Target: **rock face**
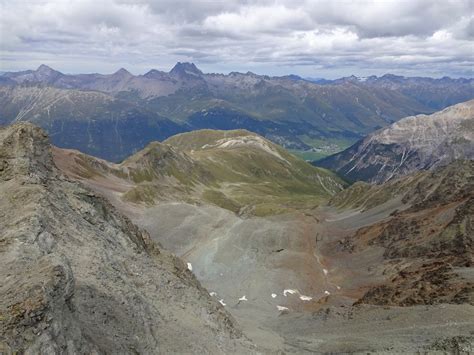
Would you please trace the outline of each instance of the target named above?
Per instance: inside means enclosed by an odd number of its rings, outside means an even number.
[[[352,181],[361,180],[379,183],[420,170],[432,169],[447,164],[456,159],[474,159],[474,99],[467,102],[455,105],[431,115],[421,115],[405,118],[384,129],[375,132],[346,150],[317,162],[314,164],[332,169]]]
[[[212,299],[181,260],[162,250],[141,230],[120,214],[105,200],[78,184],[70,181],[59,172],[53,163],[49,143],[44,131],[29,124],[18,124],[0,130],[0,280],[0,352],[38,354],[67,353],[208,353],[251,352],[255,350],[235,326],[234,321],[218,302]]]

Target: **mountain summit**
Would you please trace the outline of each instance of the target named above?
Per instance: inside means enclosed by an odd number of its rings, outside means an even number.
[[[170,70],[170,75],[176,75],[180,76],[187,75],[192,75],[197,76],[204,75],[202,71],[198,69],[194,63],[184,62],[183,63],[179,62],[172,68],[171,72]]]
[[[64,77],[64,74],[58,71],[57,71],[46,65],[42,64],[38,68],[34,73],[34,80],[31,81],[40,81],[45,82],[49,84],[53,83],[63,77]]]
[[[53,84],[57,81],[65,76],[63,73],[59,72],[44,64],[42,64],[35,70],[29,70],[13,73],[15,72],[3,74],[4,76],[11,79],[19,84],[28,82],[31,83],[40,83],[49,85]]]
[[[36,72],[39,73],[50,73],[48,74],[54,73],[58,73],[62,74],[60,72],[55,70],[48,66],[44,64],[42,64],[37,68]]]
[[[129,71],[123,68],[120,68],[119,70],[112,74],[115,76],[125,77],[129,77],[133,76]]]

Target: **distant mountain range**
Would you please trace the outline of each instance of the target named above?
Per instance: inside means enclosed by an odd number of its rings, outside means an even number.
[[[349,180],[354,181],[361,180],[379,183],[421,170],[430,170],[439,166],[444,166],[457,159],[474,159],[474,100],[452,106],[431,115],[422,115],[407,117],[383,129],[376,131],[347,149],[341,152],[323,159],[315,163],[316,165],[332,169]]]
[[[110,75],[94,74],[68,75],[42,64],[37,70],[5,73],[0,78],[0,124],[24,120],[32,121],[50,131],[54,143],[64,147],[75,148],[105,158],[117,161],[142,148],[149,142],[181,132],[204,128],[219,129],[248,129],[288,148],[300,151],[313,151],[318,154],[328,154],[327,147],[329,141],[335,149],[342,149],[374,130],[384,127],[404,117],[423,113],[427,114],[474,97],[474,79],[428,78],[407,78],[388,74],[381,77],[372,76],[367,78],[350,77],[334,80],[306,80],[294,75],[273,77],[251,73],[205,74],[192,63],[177,63],[170,72],[151,70],[145,74],[135,76],[123,68]],[[61,108],[63,97],[69,97],[66,112]],[[116,152],[110,152],[109,146],[120,147]],[[39,90],[45,87],[56,89],[47,89],[47,96]],[[108,105],[95,105],[95,101],[105,101]],[[95,106],[93,118],[87,114]],[[31,94],[30,90],[38,90],[38,94]],[[131,126],[130,132],[123,127]],[[74,131],[74,142],[71,138]]]

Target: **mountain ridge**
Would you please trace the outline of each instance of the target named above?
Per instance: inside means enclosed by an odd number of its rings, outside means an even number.
[[[447,108],[431,115],[422,115],[407,117],[387,127],[369,135],[344,151],[316,162],[315,164],[334,170],[349,180],[363,180],[380,183],[402,175],[419,170],[432,169],[438,166],[444,165],[456,159],[474,159],[474,99]]]
[[[286,74],[279,76],[271,76],[263,74],[257,74],[250,71],[245,72],[232,71],[227,74],[219,73],[205,73],[197,67],[195,63],[191,62],[177,62],[168,72],[152,68],[146,74],[133,75],[125,68],[119,68],[116,72],[109,74],[102,74],[98,73],[90,74],[66,74],[57,70],[46,64],[40,64],[36,70],[10,71],[3,71],[0,75],[8,77],[20,77],[26,73],[39,72],[53,72],[68,76],[83,75],[112,75],[122,71],[135,76],[144,76],[148,73],[153,72],[166,73],[170,73],[174,71],[188,70],[197,74],[207,75],[226,76],[246,75],[265,78],[285,78],[293,80],[303,80],[311,82],[321,81],[327,83],[339,82],[340,83],[358,81],[383,81],[388,82],[392,81],[401,82],[407,80],[443,81],[471,82],[474,78],[464,78],[466,77],[453,78],[449,76],[438,77],[418,76],[406,76],[389,73],[379,75],[371,75],[364,77],[354,75],[332,79],[304,77],[294,74]]]
[[[119,164],[112,164],[78,152],[66,151],[55,148],[54,155],[58,165],[66,172],[78,178],[94,180],[94,176],[111,177],[125,189],[122,193],[122,198],[129,202],[153,205],[158,201],[179,200],[202,203],[210,203],[238,213],[262,215],[280,213],[308,203],[313,204],[327,198],[341,189],[344,183],[333,174],[323,169],[316,168],[288,153],[282,148],[254,133],[244,130],[223,131],[201,130],[180,134],[169,138],[162,143],[156,142],[149,143],[144,149],[129,157]],[[79,164],[75,166],[70,164],[75,161]]]

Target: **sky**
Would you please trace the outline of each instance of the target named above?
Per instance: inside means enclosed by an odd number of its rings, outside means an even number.
[[[122,66],[135,74],[144,73],[153,68],[168,71],[177,61],[194,63],[205,72],[227,73],[234,71],[273,75],[297,74],[304,77],[333,78],[351,75],[364,76],[391,73],[408,76],[459,77],[472,77],[474,62],[474,1],[468,0],[284,0],[279,1],[257,0],[199,0],[195,1],[175,0],[0,0],[0,71],[11,71],[37,68],[42,63],[66,73],[112,73]]]

